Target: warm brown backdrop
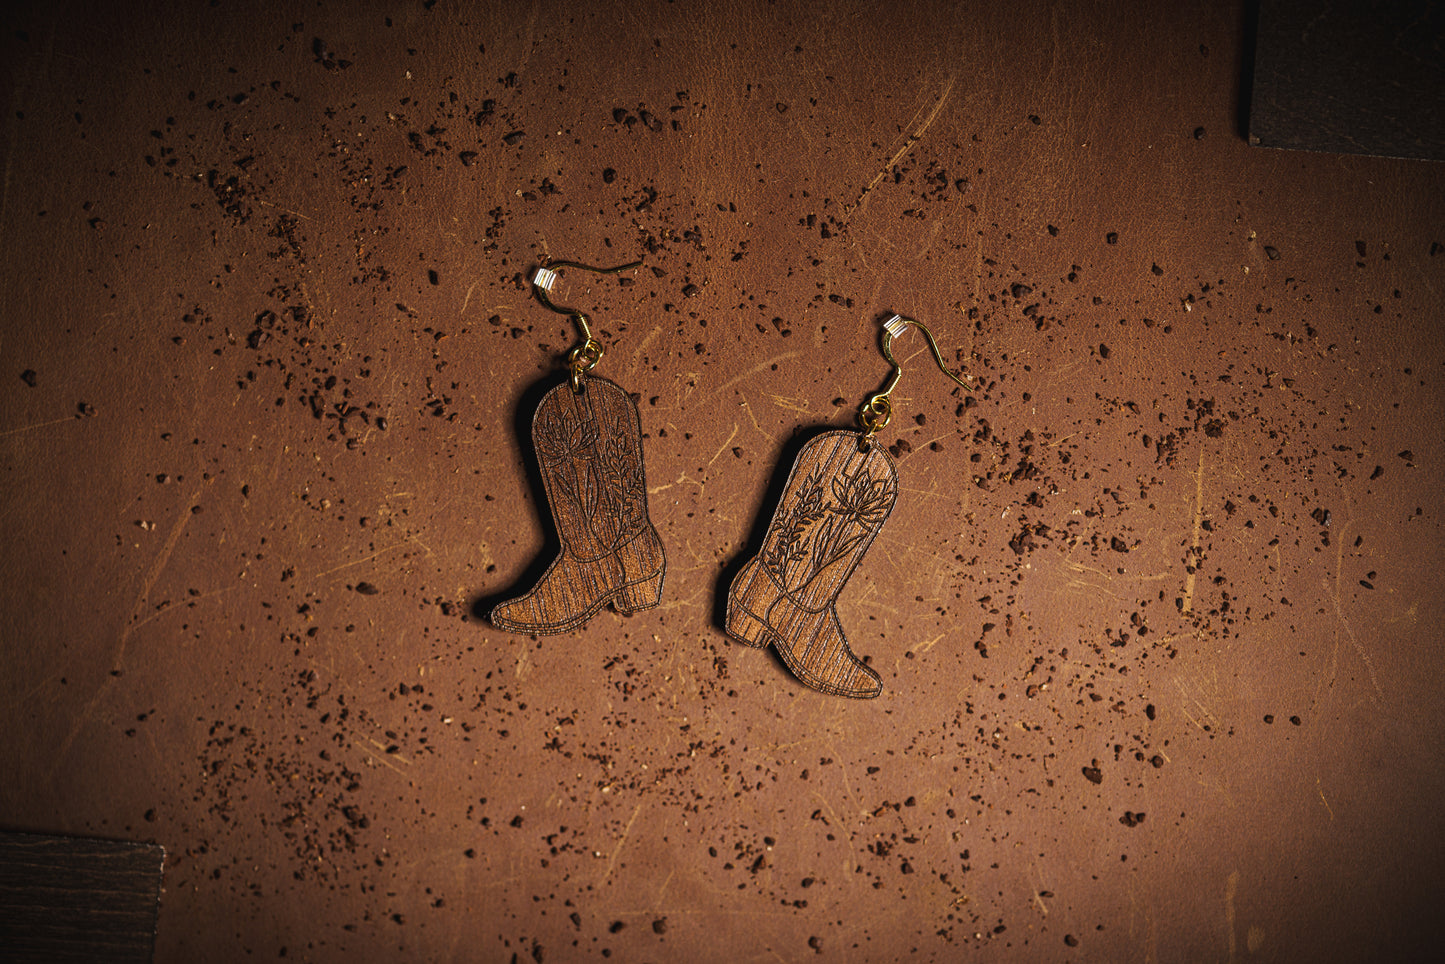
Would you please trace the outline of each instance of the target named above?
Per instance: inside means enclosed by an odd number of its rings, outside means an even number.
[[[154,840],[168,848],[157,960],[700,960],[1400,960],[1431,946],[1442,883],[1441,418],[1445,413],[1445,170],[1434,164],[1250,149],[1238,133],[1244,16],[1235,4],[1130,4],[458,3],[33,4],[3,22],[0,142],[0,471],[4,592],[0,621],[0,827]],[[549,535],[523,432],[575,331],[530,299],[522,278],[544,257],[647,261],[631,283],[571,279],[564,295],[591,308],[609,352],[598,371],[640,395],[652,513],[670,554],[663,606],[541,641],[500,633],[469,614],[535,571]],[[909,340],[894,426],[902,491],[891,519],[838,606],[854,645],[883,675],[882,698],[856,704],[801,688],[773,656],[727,642],[719,602],[802,431],[851,424],[853,409],[886,375],[875,332],[889,309],[923,318],[983,388],[970,408]]]

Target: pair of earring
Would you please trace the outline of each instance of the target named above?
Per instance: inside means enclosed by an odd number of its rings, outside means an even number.
[[[860,430],[828,430],[807,441],[794,462],[758,554],[748,560],[731,583],[726,606],[725,627],[730,637],[755,648],[773,647],[798,680],[820,692],[855,698],[875,698],[883,688],[877,673],[853,653],[836,615],[835,602],[891,513],[898,494],[897,467],[875,437],[892,419],[891,395],[903,371],[891,352],[893,339],[913,325],[923,334],[940,370],[967,391],[970,387],[948,368],[930,331],[919,321],[894,314],[884,323],[883,354],[893,367],[885,386],[866,400],[858,414]],[[583,311],[554,305],[549,296],[561,269],[571,267],[609,275],[636,268],[641,262],[606,269],[565,261],[537,269],[532,280],[533,293],[547,309],[573,317],[584,340],[567,355],[568,379],[545,394],[532,420],[533,443],[560,544],[559,554],[529,593],[497,604],[489,620],[501,630],[552,635],[576,628],[609,603],[622,615],[654,607],[660,601],[665,571],[664,549],[648,514],[638,409],[627,392],[611,381],[591,374],[604,353]]]

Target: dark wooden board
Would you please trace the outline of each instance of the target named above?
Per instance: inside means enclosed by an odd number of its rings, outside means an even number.
[[[1323,5],[1305,0],[1264,0],[1259,5],[1256,50],[1248,128],[1251,144],[1276,148],[1445,160],[1445,57],[1441,53],[1445,34],[1445,4],[1422,2],[1368,2],[1357,0]]]
[[[0,957],[8,962],[109,961],[151,961],[153,952],[164,849],[156,844],[0,832]]]

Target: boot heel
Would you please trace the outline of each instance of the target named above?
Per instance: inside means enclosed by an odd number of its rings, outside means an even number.
[[[626,615],[655,607],[660,601],[664,572],[660,570],[653,576],[620,589],[612,598],[612,606],[619,614]]]
[[[771,631],[766,624],[741,607],[734,605],[729,605],[726,618],[726,629],[728,634],[739,641],[755,648],[765,648],[770,641]]]

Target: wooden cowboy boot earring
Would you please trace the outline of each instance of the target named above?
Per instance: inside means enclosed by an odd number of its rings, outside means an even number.
[[[821,692],[856,698],[875,698],[883,688],[877,673],[853,654],[835,612],[835,601],[886,521],[896,500],[898,485],[895,465],[874,436],[891,421],[891,395],[903,371],[891,352],[892,340],[912,325],[922,332],[940,369],[967,391],[970,387],[948,369],[930,332],[921,322],[894,314],[884,323],[883,353],[894,368],[884,389],[868,398],[857,414],[862,431],[830,430],[806,442],[793,465],[759,552],[738,574],[730,587],[726,611],[727,634],[751,647],[773,646],[799,681]]]
[[[564,260],[536,270],[532,280],[534,294],[546,308],[573,317],[584,340],[567,355],[568,380],[549,391],[540,402],[532,423],[533,443],[561,550],[537,584],[525,595],[496,604],[489,621],[500,629],[533,634],[558,634],[579,627],[607,603],[624,615],[658,605],[665,571],[664,549],[648,514],[639,413],[628,393],[611,381],[590,374],[605,351],[593,336],[585,312],[554,305],[548,297],[560,269],[571,267],[609,275],[639,266],[635,263],[605,270]]]

